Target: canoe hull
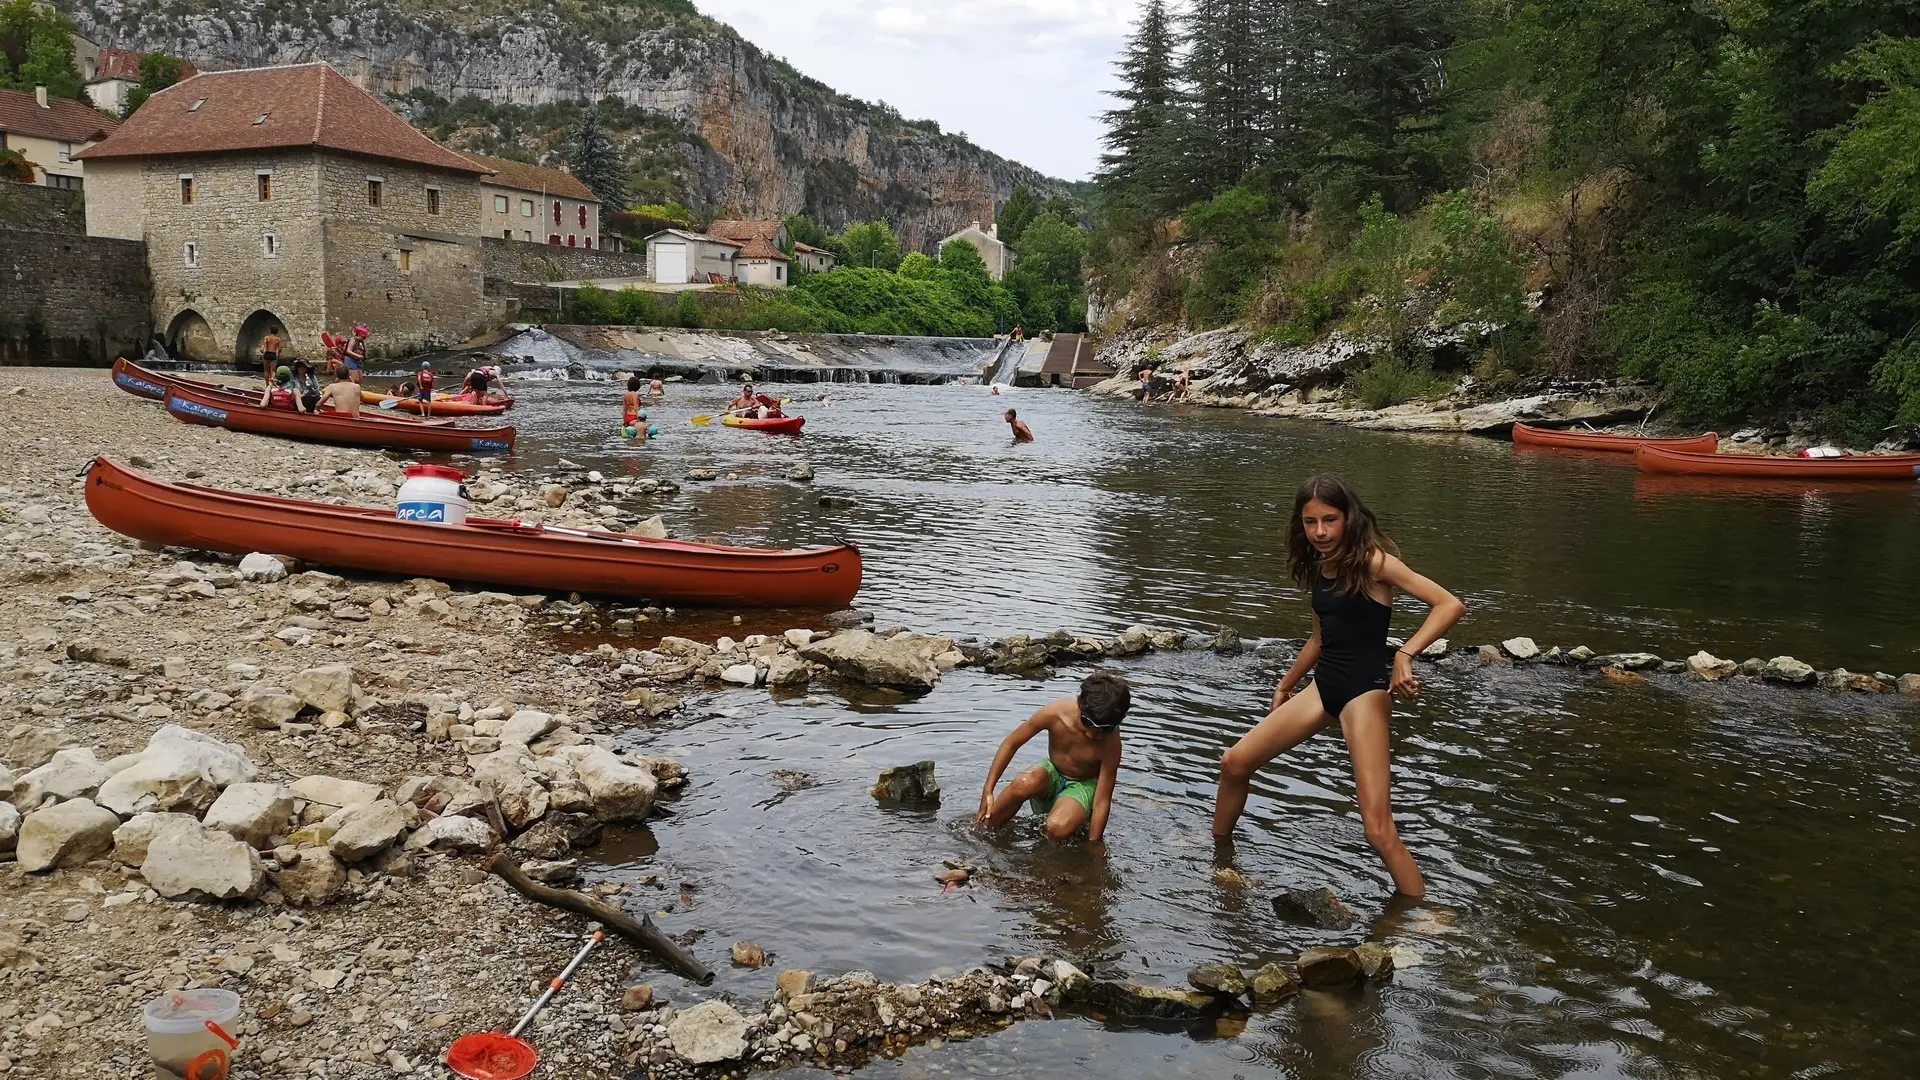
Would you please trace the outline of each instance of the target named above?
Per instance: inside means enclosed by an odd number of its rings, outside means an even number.
[[[1838,458],[1809,458],[1730,454],[1695,454],[1678,452],[1655,447],[1643,447],[1635,453],[1636,466],[1644,473],[1811,480],[1857,480],[1912,481],[1920,477],[1920,455],[1861,456]]]
[[[287,555],[319,565],[404,576],[427,574],[440,578],[559,593],[577,592],[689,605],[816,608],[845,608],[858,592],[864,571],[858,550],[850,546],[800,551],[759,550],[593,534],[600,539],[560,535],[498,522],[466,525],[439,525],[398,520],[391,509],[345,507],[172,484],[102,457],[91,465],[85,488],[88,509],[105,528],[150,543],[237,554],[259,551]]]
[[[1718,443],[1717,434],[1711,433],[1689,438],[1656,439],[1532,427],[1516,422],[1512,429],[1512,441],[1518,445],[1632,454],[1641,446],[1653,446],[1682,452],[1711,454],[1716,451]]]
[[[396,421],[364,414],[357,418],[324,413],[304,414],[287,410],[262,408],[252,403],[177,385],[171,386],[165,403],[170,414],[185,422],[249,433],[339,445],[452,453],[498,453],[511,451],[515,436],[514,428],[467,429]]]
[[[478,404],[447,399],[435,399],[432,411],[433,416],[490,416],[502,414],[508,409],[510,403]],[[422,404],[415,398],[395,398],[391,395],[372,390],[363,390],[361,394],[363,403],[377,408],[386,400],[398,400],[393,410],[417,415],[422,413]]]
[[[787,417],[759,419],[728,415],[721,419],[725,426],[759,431],[776,434],[800,434],[805,421],[804,417]]]
[[[135,396],[154,401],[165,401],[169,387],[178,386],[206,393],[258,401],[259,391],[250,392],[239,388],[184,378],[143,368],[123,358],[118,358],[112,369],[112,375],[116,386]]]

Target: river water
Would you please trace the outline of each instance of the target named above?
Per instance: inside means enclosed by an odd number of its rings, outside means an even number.
[[[1042,682],[956,671],[929,696],[902,704],[816,687],[817,699],[722,692],[630,739],[686,761],[694,782],[652,829],[620,838],[598,871],[716,962],[745,937],[773,954],[767,970],[724,970],[714,989],[761,997],[786,966],[913,981],[1031,952],[1069,956],[1093,972],[1173,985],[1203,959],[1255,964],[1360,935],[1312,932],[1276,921],[1269,900],[1281,888],[1329,884],[1401,958],[1392,980],[1345,992],[1310,992],[1240,1027],[1145,1031],[1087,1016],[1037,1023],[868,1066],[871,1076],[1008,1075],[1395,1077],[1907,1077],[1920,1070],[1920,1028],[1911,1015],[1920,943],[1907,918],[1920,900],[1920,845],[1914,837],[1920,711],[1908,700],[1666,680],[1625,688],[1559,668],[1422,668],[1427,693],[1395,710],[1397,819],[1432,889],[1424,905],[1389,911],[1387,877],[1363,840],[1343,744],[1323,735],[1261,773],[1234,851],[1216,854],[1207,827],[1219,754],[1256,719],[1310,617],[1280,566],[1291,491],[1311,471],[1335,469],[1359,485],[1412,565],[1465,598],[1472,612],[1453,640],[1478,643],[1526,633],[1544,645],[1772,657],[1896,673],[1920,667],[1920,498],[1912,484],[1812,491],[1646,483],[1624,461],[1545,453],[1475,438],[1397,436],[1025,389],[997,398],[974,386],[791,386],[809,433],[797,440],[687,422],[730,396],[720,387],[679,386],[651,413],[663,436],[641,446],[617,438],[618,388],[576,383],[520,387],[518,468],[545,469],[562,457],[616,476],[678,478],[692,465],[739,473],[653,506],[678,534],[761,546],[854,540],[867,560],[861,603],[887,625],[982,637],[1059,628],[1111,632],[1138,621],[1206,633],[1228,624],[1259,645],[1247,655],[1161,654],[1123,665],[1136,691],[1106,851],[1046,843],[1030,820],[990,837],[969,823],[995,744],[1035,707],[1072,691],[1083,670]],[[866,791],[882,766],[933,758],[948,794],[940,811],[881,810]],[[804,614],[683,615],[674,630],[697,636],[785,629]],[[948,857],[979,866],[972,888],[945,894],[931,876]],[[1013,446],[998,411],[1011,404],[1037,433],[1034,445]],[[1219,858],[1257,882],[1246,890],[1214,883]],[[819,471],[811,486],[779,479],[802,458]],[[704,992],[654,979],[677,1004]],[[1410,633],[1420,612],[1404,607],[1394,628]]]

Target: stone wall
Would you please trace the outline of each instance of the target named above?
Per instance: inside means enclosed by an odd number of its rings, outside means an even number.
[[[491,308],[483,295],[484,261],[477,231],[480,214],[480,189],[476,176],[401,164],[328,155],[322,158],[321,207],[326,217],[324,291],[327,317],[339,328],[365,323],[373,332],[369,345],[372,354],[392,354],[456,345],[484,329],[491,320]],[[377,177],[382,184],[381,206],[369,206],[367,180]],[[438,191],[438,211],[434,212],[427,191]]]
[[[645,253],[628,253],[512,241],[487,236],[483,241],[487,279],[515,283],[537,283],[608,278],[645,278],[648,272]]]
[[[0,352],[0,363],[19,365],[107,365],[121,352],[137,357],[150,333],[149,281],[145,245],[137,241],[74,235],[70,232],[0,229]]]
[[[0,182],[0,229],[22,229],[79,234],[85,234],[85,203],[81,192],[8,182]]]

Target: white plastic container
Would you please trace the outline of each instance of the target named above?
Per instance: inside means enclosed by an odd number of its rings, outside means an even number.
[[[184,1078],[220,1078],[228,1076],[234,1045],[210,1028],[210,1023],[231,1037],[242,1005],[238,994],[213,987],[170,992],[145,1004],[142,1011],[154,1080],[180,1080]]]
[[[440,524],[462,524],[466,520],[469,502],[461,493],[461,484],[466,475],[457,468],[415,463],[404,468],[405,480],[398,492],[397,516],[400,520]]]

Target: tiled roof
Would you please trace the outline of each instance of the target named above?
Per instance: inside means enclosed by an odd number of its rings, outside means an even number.
[[[837,258],[832,252],[803,243],[795,241],[793,246],[796,253],[820,255],[829,258]]]
[[[0,131],[75,143],[101,140],[113,133],[121,124],[87,104],[69,99],[49,97],[47,108],[40,107],[35,93],[28,91],[0,90]]]
[[[464,155],[495,174],[482,178],[482,182],[519,191],[544,193],[596,204],[601,200],[578,178],[564,171],[510,160],[469,153]]]
[[[756,238],[771,241],[783,226],[783,222],[726,219],[713,222],[707,231],[714,236],[736,241],[745,242]]]
[[[134,50],[115,47],[101,50],[93,82],[119,80],[138,83],[141,78],[139,67],[144,54]],[[189,78],[199,73],[198,69],[189,61],[182,61],[181,79]]]
[[[754,260],[758,259],[786,261],[787,256],[764,237],[755,236],[745,242],[737,257],[743,259]]]
[[[204,73],[155,94],[111,138],[75,157],[90,160],[304,147],[311,147],[471,174],[486,173],[486,168],[432,141],[325,63]]]
[[[696,241],[719,244],[739,248],[743,247],[743,243],[721,237],[682,229],[665,229],[647,237],[648,242],[659,236],[672,234]]]

